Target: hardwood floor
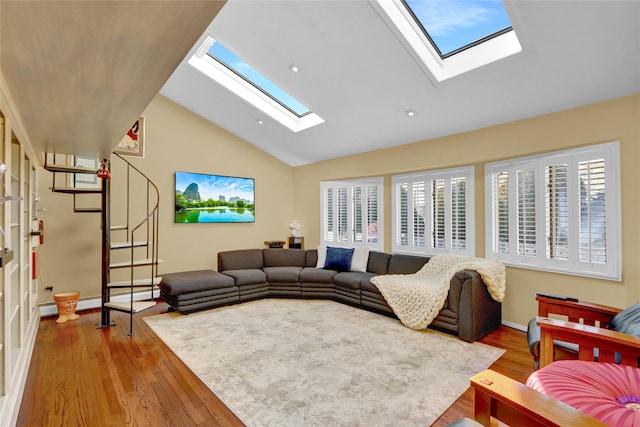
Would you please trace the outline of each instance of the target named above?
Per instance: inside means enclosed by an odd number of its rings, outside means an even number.
[[[112,311],[112,318],[118,325],[98,330],[94,325],[100,321],[100,310],[80,312],[80,319],[61,324],[55,324],[56,317],[43,318],[40,323],[18,420],[17,426],[243,426],[241,422],[171,351],[143,322],[142,317],[166,312],[168,305],[159,303],[154,307],[134,316],[134,336],[128,336],[128,315]],[[525,332],[502,326],[484,338],[480,342],[506,349],[506,353],[491,368],[523,383],[533,370],[533,363],[527,348]],[[472,394],[470,388],[435,422],[433,426],[443,426],[464,416],[471,416]]]

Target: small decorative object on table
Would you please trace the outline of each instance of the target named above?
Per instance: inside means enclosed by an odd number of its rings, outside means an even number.
[[[288,248],[291,249],[304,249],[304,237],[289,237],[288,240]]]
[[[298,221],[294,219],[289,225],[290,232],[290,236],[293,237],[300,237],[302,236],[301,229],[301,225]]]
[[[283,248],[285,244],[285,242],[283,241],[264,241],[265,246],[266,246],[269,248]]]
[[[304,238],[302,237],[301,226],[298,220],[294,219],[289,225],[290,232],[290,236],[288,239],[288,248],[293,249],[304,249]]]

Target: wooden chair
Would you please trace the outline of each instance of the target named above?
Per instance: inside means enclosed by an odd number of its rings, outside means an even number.
[[[637,367],[640,356],[640,338],[605,328],[611,320],[620,310],[616,308],[569,299],[553,298],[538,295],[537,299],[539,307],[539,315],[535,320],[540,329],[540,365],[543,367],[553,362],[554,352],[554,341],[573,344],[577,347],[576,359],[598,362],[619,363]],[[486,370],[470,378],[474,394],[473,415],[475,420],[486,426],[490,425],[492,417],[509,425],[546,426],[601,426],[605,424],[557,400],[530,388],[521,383],[491,370]],[[550,314],[567,316],[567,320],[551,319]]]
[[[529,348],[534,360],[535,369],[538,369],[541,354],[542,330],[540,323],[545,324],[545,339],[549,339],[550,332],[553,328],[564,327],[571,323],[597,327],[604,332],[612,318],[622,310],[613,307],[581,301],[565,297],[551,297],[539,295],[535,298],[538,302],[538,316],[529,323],[527,334]],[[551,351],[551,356],[547,355],[546,365],[553,360],[568,359],[578,359],[578,345],[574,342],[565,342],[555,338],[554,346],[547,348],[547,352]],[[551,320],[550,315],[559,315],[568,317],[566,322]],[[584,346],[583,352],[586,352],[587,342],[582,341]],[[622,336],[614,334],[614,338]],[[552,334],[557,337],[556,333]]]
[[[559,299],[538,295],[536,299],[539,307],[536,322],[540,329],[540,368],[554,361],[554,341],[573,344],[577,347],[577,359],[615,363],[620,363],[637,367],[640,354],[640,338],[605,328],[621,309],[598,304],[568,299]],[[568,320],[559,320],[548,317],[552,314],[568,316]]]

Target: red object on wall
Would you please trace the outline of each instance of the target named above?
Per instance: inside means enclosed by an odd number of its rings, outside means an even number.
[[[34,279],[34,280],[38,278],[37,273],[37,251],[32,251],[32,279]]]

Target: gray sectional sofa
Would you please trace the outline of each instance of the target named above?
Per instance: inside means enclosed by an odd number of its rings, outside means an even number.
[[[219,252],[218,257],[218,272],[207,270],[165,274],[160,285],[161,297],[174,309],[183,313],[266,297],[313,298],[329,299],[395,317],[392,310],[370,279],[376,275],[389,274],[413,274],[429,261],[428,257],[370,252],[366,272],[350,271],[340,272],[316,267],[318,256],[317,250],[291,249],[247,249]],[[456,335],[462,340],[470,342],[475,341],[498,327],[501,323],[501,303],[492,299],[480,275],[476,271],[464,270],[456,274],[451,280],[447,301],[430,327]]]

